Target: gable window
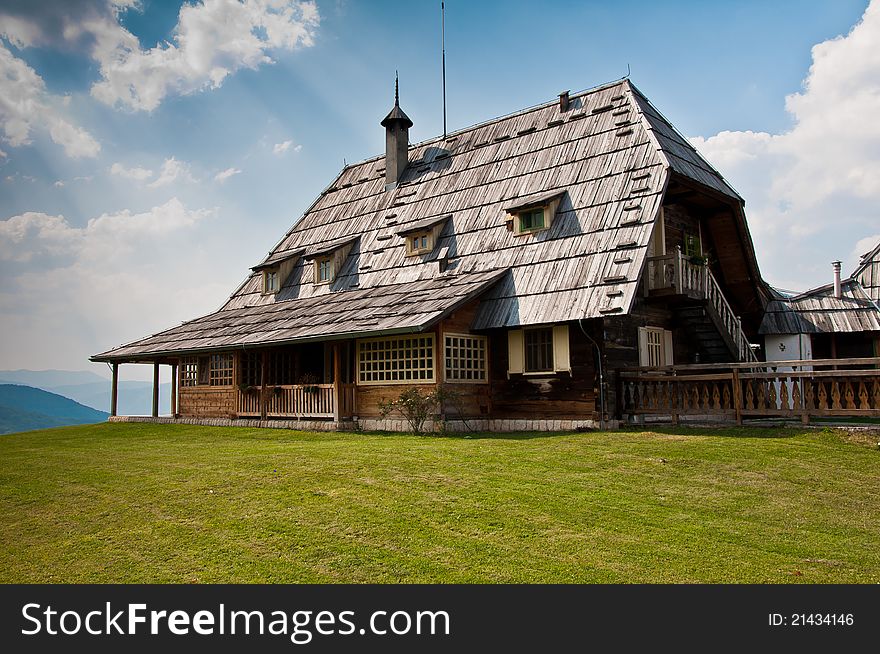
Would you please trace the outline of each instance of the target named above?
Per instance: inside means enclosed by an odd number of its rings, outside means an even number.
[[[541,230],[545,228],[545,219],[543,206],[536,208],[523,211],[518,214],[518,232],[523,233]]]
[[[483,336],[477,336],[465,334],[444,334],[445,378],[446,382],[472,382],[485,383],[487,379],[487,338]]]
[[[366,384],[433,383],[435,379],[434,350],[435,346],[433,334],[419,336],[358,340],[358,384]]]
[[[429,231],[424,231],[411,234],[407,237],[407,255],[414,255],[427,253],[433,250],[433,234]]]
[[[660,367],[673,365],[672,331],[654,327],[639,327],[639,357],[640,365],[644,367]]]
[[[568,325],[555,325],[557,326],[517,329],[508,331],[508,374],[546,374],[560,372],[571,372]]]
[[[315,260],[315,268],[316,272],[315,277],[316,283],[328,283],[332,281],[334,277],[333,262],[333,258],[329,256],[327,257],[322,257]]]
[[[264,271],[263,276],[263,294],[268,294],[277,292],[279,289],[279,273],[277,269],[269,269]]]
[[[685,255],[691,257],[702,257],[702,249],[699,235],[687,233],[689,234],[685,234],[684,242],[685,248]]]

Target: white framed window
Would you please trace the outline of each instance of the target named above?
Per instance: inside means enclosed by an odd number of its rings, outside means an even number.
[[[233,354],[214,354],[210,356],[209,365],[209,386],[231,386],[233,382]]]
[[[321,257],[315,260],[315,279],[316,283],[328,283],[332,281],[335,275],[332,256],[328,256],[326,257]]]
[[[180,387],[195,387],[198,383],[198,359],[195,357],[187,357],[181,359],[180,366]]]
[[[533,327],[508,331],[508,375],[515,374],[537,375],[571,371],[568,324],[541,327]]]
[[[434,383],[436,379],[435,372],[435,339],[433,333],[420,335],[358,340],[358,384],[373,384]]]
[[[263,294],[276,293],[279,289],[279,273],[278,269],[268,269],[263,271]]]
[[[444,366],[445,381],[450,382],[477,383],[487,383],[487,357],[488,339],[484,336],[479,336],[467,334],[447,333],[444,336]]]
[[[674,360],[673,354],[672,331],[654,327],[639,327],[639,362],[642,367],[660,367],[672,365]]]
[[[433,251],[433,235],[431,231],[426,231],[409,234],[407,237],[407,255],[416,255]]]

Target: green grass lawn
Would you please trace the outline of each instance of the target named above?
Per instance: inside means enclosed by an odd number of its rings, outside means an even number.
[[[849,440],[842,431],[791,429],[711,430],[681,429],[647,432],[500,435],[467,438],[369,434],[304,433],[292,431],[139,424],[102,424],[0,436],[0,582],[746,582],[773,583],[880,582],[880,452],[872,435]]]

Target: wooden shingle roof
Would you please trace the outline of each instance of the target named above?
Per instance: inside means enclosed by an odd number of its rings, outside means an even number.
[[[833,285],[825,285],[788,298],[778,293],[777,298],[769,303],[759,330],[761,334],[840,333],[849,332],[880,331],[880,311],[858,282],[848,278],[841,283],[841,298],[834,297]]]
[[[343,333],[343,328],[309,310],[327,303],[338,308],[346,301],[369,312],[361,298],[370,298],[384,312],[403,317],[393,306],[392,290],[412,283],[435,289],[440,271],[436,261],[439,251],[448,255],[445,277],[468,285],[475,274],[487,273],[497,284],[482,295],[473,329],[554,323],[628,312],[633,303],[648,244],[670,174],[674,172],[722,194],[742,200],[651,105],[627,79],[572,95],[564,112],[557,100],[409,147],[409,163],[396,188],[386,191],[384,155],[346,167],[267,256],[268,262],[304,251],[278,293],[264,296],[260,271],[252,271],[217,313],[195,322],[225,334],[226,321],[238,321],[243,316],[300,312],[301,305],[314,323],[300,326],[308,336]],[[543,196],[561,198],[550,229],[520,236],[509,229],[507,209]],[[327,243],[355,241],[332,284],[315,285],[308,254],[324,250]],[[430,224],[449,215],[433,254],[407,257],[404,234],[410,226]],[[251,344],[274,337],[260,330],[247,338]],[[174,334],[184,335],[178,329],[166,331],[165,348],[171,348]],[[127,351],[134,354],[139,344],[132,344]]]

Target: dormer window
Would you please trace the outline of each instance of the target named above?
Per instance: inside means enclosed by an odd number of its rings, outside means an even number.
[[[301,250],[285,250],[271,254],[266,260],[251,269],[259,274],[261,293],[264,295],[277,294],[292,271],[302,252]]]
[[[518,232],[530,232],[545,229],[545,216],[543,207],[539,207],[520,212],[518,215]]]
[[[434,245],[433,240],[433,234],[429,231],[424,231],[411,234],[407,237],[407,255],[415,255],[427,253],[432,251]]]
[[[507,214],[507,227],[509,231],[513,231],[515,235],[525,235],[543,231],[550,228],[564,192],[557,190],[545,194],[524,196],[519,200],[504,207],[504,210]]]
[[[268,269],[263,272],[263,294],[276,293],[279,289],[279,273],[278,269]]]
[[[315,259],[315,279],[316,283],[328,283],[332,281],[335,275],[335,272],[333,268],[333,257],[328,256]]]
[[[327,241],[317,244],[306,250],[304,257],[307,261],[311,261],[313,265],[313,275],[314,283],[319,285],[332,283],[343,269],[347,258],[354,244],[358,237],[350,237],[331,241]]]
[[[405,240],[406,248],[406,256],[424,255],[433,252],[440,239],[440,235],[446,224],[452,218],[451,214],[436,216],[411,222],[402,226],[397,230],[397,234]]]

